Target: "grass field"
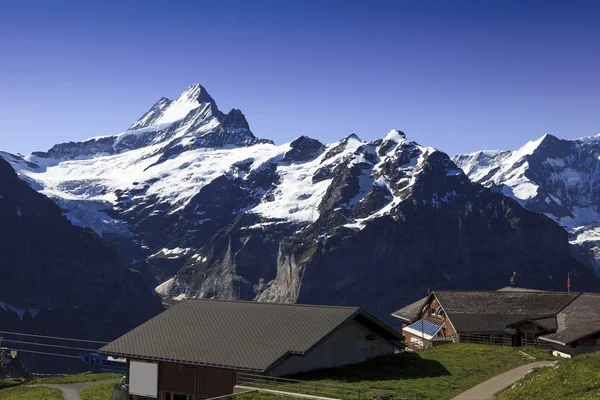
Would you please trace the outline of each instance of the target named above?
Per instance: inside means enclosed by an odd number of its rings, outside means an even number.
[[[545,368],[534,372],[525,377],[515,388],[507,390],[496,396],[494,400],[545,400],[549,399],[572,400],[585,400],[600,399],[600,353],[593,353],[578,356],[572,359],[560,361],[558,368]]]
[[[114,384],[112,383],[107,384],[100,384],[89,387],[82,390],[80,394],[82,400],[111,400],[112,392]]]
[[[42,387],[32,387],[31,384],[66,384],[90,382],[109,380],[116,382],[121,378],[121,374],[85,374],[71,375],[38,379],[32,382],[26,383],[10,380],[0,380],[0,400],[63,400],[61,391],[58,389]],[[114,383],[107,384],[99,384],[85,389],[81,392],[82,400],[110,400]]]
[[[14,386],[6,389],[0,390],[0,399],[5,400],[63,400],[62,392],[58,389],[42,387]]]
[[[36,379],[31,383],[36,384],[64,384],[77,383],[92,382],[106,380],[112,380],[117,381],[123,376],[119,374],[103,373],[98,374],[82,374],[61,376],[45,378]]]
[[[302,380],[316,381],[321,383],[388,390],[408,394],[418,393],[420,399],[447,400],[468,389],[496,375],[533,361],[522,354],[515,347],[493,346],[457,343],[427,349],[417,352],[408,352],[382,357],[356,365],[312,372],[293,377]],[[526,347],[525,352],[536,357],[535,361],[553,359],[546,351]]]
[[[23,384],[23,382],[18,380],[8,379],[0,379],[0,389],[2,389],[6,388]]]

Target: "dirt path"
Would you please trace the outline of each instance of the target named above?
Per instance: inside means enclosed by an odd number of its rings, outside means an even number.
[[[100,384],[111,383],[116,383],[119,381],[112,379],[114,380],[95,381],[91,382],[68,384],[36,384],[30,386],[37,386],[55,388],[61,390],[64,400],[81,400],[80,393],[81,390],[88,387]]]
[[[547,367],[553,365],[553,361],[541,361],[521,366],[494,377],[462,393],[450,400],[486,400],[491,399],[497,393],[517,382],[533,369],[541,367]]]

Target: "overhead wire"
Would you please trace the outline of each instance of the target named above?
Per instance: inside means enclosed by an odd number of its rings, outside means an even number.
[[[80,359],[80,357],[78,356],[69,355],[54,353],[41,352],[39,351],[27,350],[8,348],[4,348],[4,349],[13,351],[29,353],[40,354],[44,355],[55,356]]]
[[[95,343],[104,344],[108,344],[108,342],[93,340],[80,339],[72,338],[57,337],[40,335],[28,334],[16,332],[0,331],[0,334],[21,335],[20,336],[32,337],[49,339],[58,340],[72,341],[83,342]]]
[[[2,339],[1,342],[14,343],[29,345],[37,346],[50,347],[65,349],[81,351],[85,351],[94,352],[98,351],[98,349],[83,348],[67,346],[64,346],[52,344],[48,344],[32,342],[14,340],[10,339]]]

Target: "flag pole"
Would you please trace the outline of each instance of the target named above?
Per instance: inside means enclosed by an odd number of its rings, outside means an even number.
[[[570,275],[568,271],[567,287],[569,293],[570,291],[571,282],[570,279]]]

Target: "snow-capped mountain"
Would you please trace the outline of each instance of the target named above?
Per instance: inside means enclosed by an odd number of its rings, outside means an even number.
[[[457,156],[454,160],[472,180],[501,191],[506,195],[515,199],[528,209],[545,214],[555,220],[569,232],[570,240],[580,257],[600,274],[600,135],[572,140],[563,140],[548,134],[535,141],[529,142],[517,151],[480,151],[475,153]]]
[[[58,144],[48,151],[24,156],[1,153],[30,185],[55,200],[74,224],[88,226],[118,245],[129,264],[145,273],[149,281],[156,279],[158,293],[177,300],[189,296],[360,305],[385,318],[398,306],[425,294],[428,288],[495,288],[503,286],[518,265],[523,284],[541,288],[563,288],[561,277],[569,272],[581,289],[598,287],[600,279],[570,256],[567,236],[562,228],[545,216],[526,210],[513,200],[470,181],[445,153],[408,140],[403,132],[394,129],[381,139],[367,143],[353,134],[328,145],[304,136],[282,146],[255,137],[239,109],[222,114],[204,88],[193,84],[177,100],[161,99],[124,133],[74,143]]]

